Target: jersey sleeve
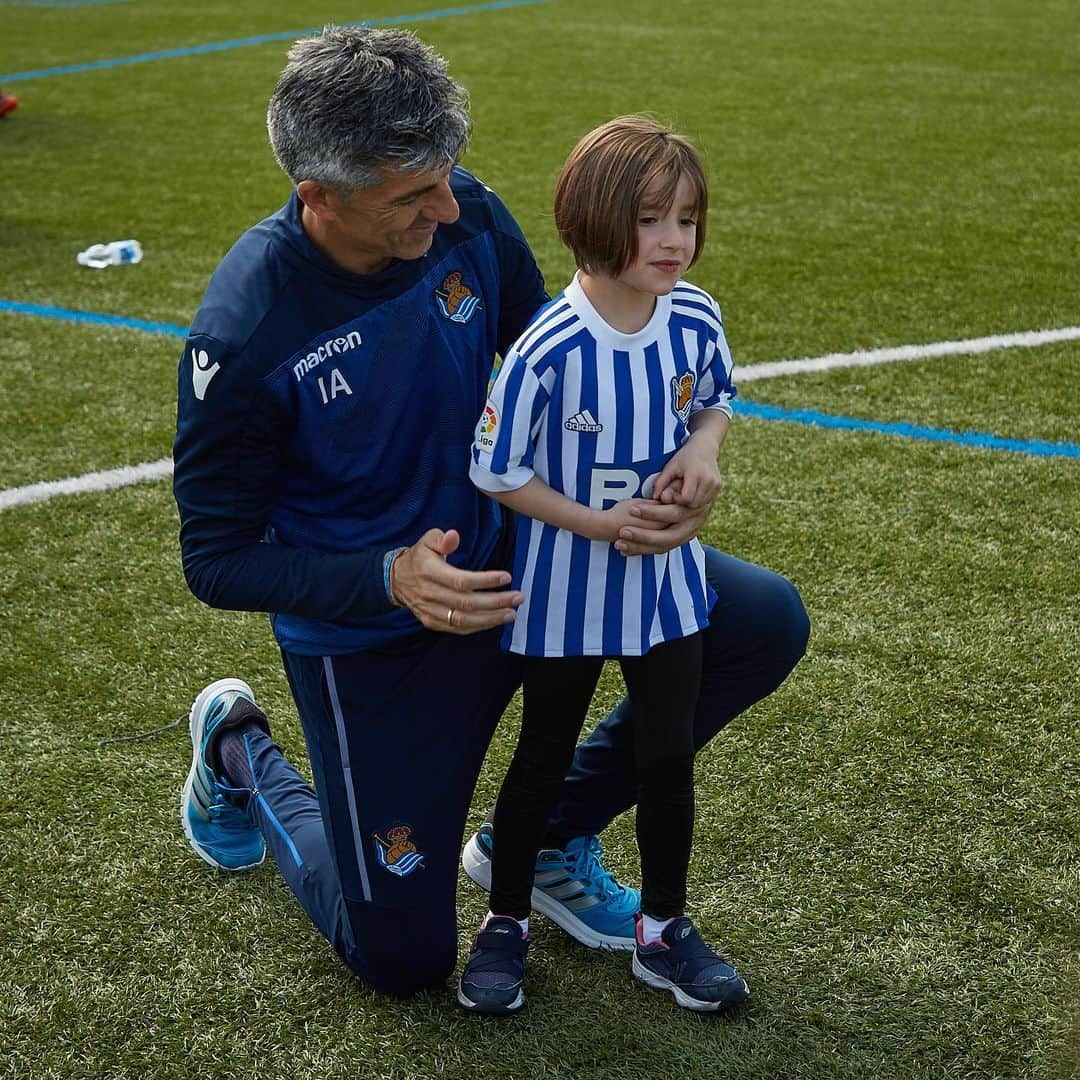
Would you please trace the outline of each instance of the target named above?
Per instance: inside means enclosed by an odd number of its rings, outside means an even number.
[[[194,595],[212,607],[277,613],[333,621],[382,613],[392,608],[382,584],[382,551],[329,553],[266,542],[275,495],[275,482],[291,425],[259,378],[253,374],[243,352],[236,353],[211,336],[193,335],[188,340],[180,361],[177,430],[174,452],[174,493],[180,516],[180,537],[184,575]]]
[[[480,490],[488,492],[513,491],[525,485],[534,475],[533,463],[535,451],[534,433],[538,430],[549,400],[548,392],[537,377],[533,368],[512,348],[496,378],[475,431],[470,464],[470,478]]]
[[[724,330],[721,311],[715,300],[711,300],[717,322],[716,340],[707,347],[699,376],[695,399],[690,415],[705,409],[715,409],[724,413],[730,418],[734,413],[730,402],[738,393],[732,381],[733,361]]]

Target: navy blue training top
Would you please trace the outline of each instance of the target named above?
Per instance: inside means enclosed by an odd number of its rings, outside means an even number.
[[[469,452],[496,353],[504,354],[548,296],[533,255],[513,218],[496,195],[462,168],[454,168],[450,184],[462,212],[454,225],[439,224],[429,253],[417,260],[395,260],[384,272],[358,276],[333,263],[312,244],[301,224],[302,205],[295,193],[281,210],[244,233],[214,272],[180,360],[174,492],[180,513],[183,568],[192,592],[213,607],[272,612],[275,634],[283,648],[308,656],[364,650],[421,628],[411,612],[390,606],[383,587],[382,561],[389,548],[413,544],[429,528],[458,529],[462,545],[449,561],[467,569],[483,569],[493,552],[501,529],[500,508],[469,482]]]

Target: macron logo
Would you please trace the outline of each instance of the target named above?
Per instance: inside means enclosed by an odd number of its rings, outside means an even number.
[[[598,423],[589,410],[585,410],[567,419],[564,424],[565,429],[569,431],[589,433],[598,433],[603,431],[603,425]]]
[[[193,387],[196,398],[200,401],[204,399],[209,383],[220,368],[220,362],[211,363],[208,351],[192,349],[192,373]]]
[[[359,332],[351,331],[345,336],[337,337],[327,341],[314,350],[299,358],[293,365],[293,370],[296,381],[299,382],[307,373],[335,355],[340,355],[359,347],[362,343],[362,338]]]

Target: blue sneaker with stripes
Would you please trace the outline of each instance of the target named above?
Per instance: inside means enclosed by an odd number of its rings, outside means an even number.
[[[192,742],[192,763],[181,794],[180,815],[185,835],[197,855],[215,868],[236,871],[252,868],[264,862],[266,849],[262,834],[249,816],[246,808],[226,798],[225,791],[237,793],[225,785],[214,750],[218,738],[225,730],[254,722],[268,729],[265,717],[255,704],[253,692],[243,680],[228,677],[206,687],[195,700],[189,713],[189,730]]]
[[[603,850],[597,837],[586,836],[572,839],[563,850],[545,849],[538,854],[531,900],[531,909],[545,915],[577,940],[588,947],[612,950],[633,950],[635,946],[635,915],[641,906],[638,890],[620,885],[604,867],[601,858]],[[486,822],[468,841],[462,855],[463,869],[474,882],[490,892],[491,883],[491,860],[494,838],[492,825]]]

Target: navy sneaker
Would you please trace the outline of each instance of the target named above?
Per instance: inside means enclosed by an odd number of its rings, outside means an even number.
[[[680,1006],[697,1011],[714,1011],[745,1002],[750,997],[748,986],[735,970],[712,950],[702,939],[689,917],[684,916],[674,919],[664,930],[658,941],[645,946],[641,937],[641,919],[638,915],[637,943],[632,960],[632,969],[634,976],[652,987],[671,991]]]
[[[219,869],[236,871],[252,868],[264,862],[266,848],[261,832],[249,817],[246,808],[226,798],[225,791],[242,797],[243,793],[227,787],[221,778],[221,767],[215,756],[217,738],[227,729],[254,722],[268,730],[265,715],[257,708],[251,688],[242,680],[232,678],[219,680],[206,687],[195,700],[190,710],[189,725],[193,753],[191,766],[182,791],[180,810],[183,829],[194,851],[206,862]]]
[[[493,916],[483,925],[478,933],[458,984],[457,995],[459,1003],[471,1011],[489,1015],[508,1015],[520,1009],[525,1001],[523,988],[528,940],[517,919],[501,916]]]
[[[564,850],[546,849],[538,853],[531,899],[531,909],[545,915],[577,940],[588,947],[612,950],[632,950],[635,946],[635,914],[640,907],[640,893],[636,890],[619,884],[601,863],[602,848],[596,836],[571,839]],[[462,855],[463,869],[474,882],[489,892],[491,885],[491,854],[493,847],[493,827],[486,822],[468,841]]]

